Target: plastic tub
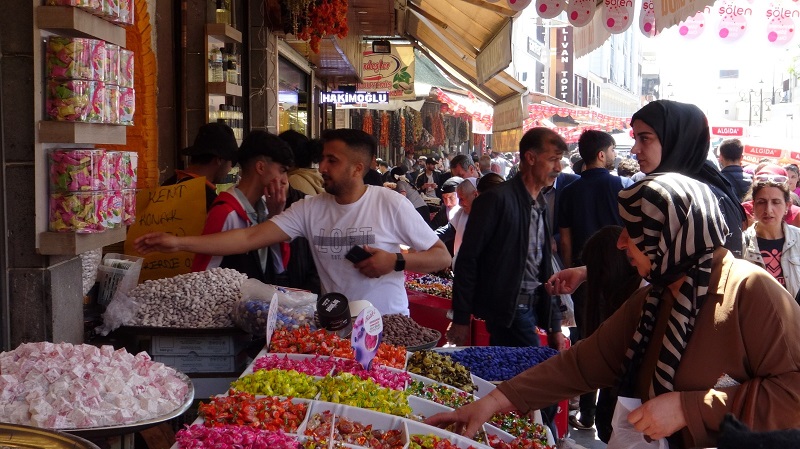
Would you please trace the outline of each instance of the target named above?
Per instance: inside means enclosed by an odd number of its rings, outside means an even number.
[[[109,171],[109,165],[105,150],[88,148],[86,149],[54,149],[49,154],[49,168],[50,188],[52,193],[76,191],[96,191],[108,189]]]
[[[106,231],[105,221],[107,202],[107,195],[105,191],[92,191],[90,192],[76,192],[54,193],[50,195],[49,222],[49,230],[59,232],[96,233]]]

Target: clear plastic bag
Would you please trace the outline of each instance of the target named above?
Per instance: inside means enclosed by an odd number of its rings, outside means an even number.
[[[122,325],[133,321],[139,308],[139,304],[132,299],[125,293],[120,291],[115,294],[113,299],[108,305],[102,316],[103,320],[103,325],[96,328],[95,331],[100,335],[104,336]]]
[[[574,310],[574,303],[570,294],[564,294],[562,295],[557,295],[559,299],[559,306],[562,316],[562,327],[577,327]],[[563,268],[559,259],[552,254],[552,264],[554,273],[560,272]]]
[[[271,299],[276,293],[279,301],[276,328],[309,326],[315,328],[314,317],[317,295],[308,291],[288,288],[263,283],[254,279],[246,279],[241,286],[241,299],[235,304],[232,314],[233,322],[243,330],[253,335],[263,335],[266,331],[266,322]]]
[[[619,397],[615,409],[612,420],[613,431],[606,449],[669,449],[666,439],[654,440],[648,441],[643,433],[635,429],[632,424],[628,422],[627,416],[642,404],[640,400],[635,398]]]

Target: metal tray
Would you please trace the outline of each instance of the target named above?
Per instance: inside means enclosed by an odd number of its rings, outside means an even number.
[[[100,449],[96,445],[82,438],[62,432],[21,425],[6,423],[0,423],[0,447],[42,449],[40,448],[55,449]]]
[[[161,416],[124,425],[81,428],[57,429],[60,432],[64,432],[84,438],[93,439],[134,433],[159,424],[177,417],[183,414],[191,405],[194,399],[194,387],[188,376],[180,372],[175,373],[188,387],[186,395],[182,404],[171,412]]]

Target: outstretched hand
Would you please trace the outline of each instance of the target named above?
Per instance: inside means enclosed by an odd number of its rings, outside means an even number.
[[[552,275],[545,284],[545,287],[549,295],[558,295],[574,293],[578,286],[586,280],[587,276],[586,267],[582,266],[562,270]]]
[[[472,438],[477,432],[483,424],[490,420],[494,414],[506,408],[510,404],[503,394],[499,393],[500,399],[494,391],[483,398],[450,412],[436,414],[423,421],[427,424],[442,428],[454,425],[453,431],[468,438]]]
[[[163,252],[167,253],[180,251],[179,242],[179,237],[162,232],[157,232],[153,233],[149,233],[141,236],[134,241],[134,249],[139,253],[144,255],[153,252]]]

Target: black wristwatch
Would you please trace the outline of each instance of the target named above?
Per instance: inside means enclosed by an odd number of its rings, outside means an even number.
[[[403,253],[396,253],[397,259],[395,264],[394,271],[401,271],[405,270],[406,262],[402,254]]]

